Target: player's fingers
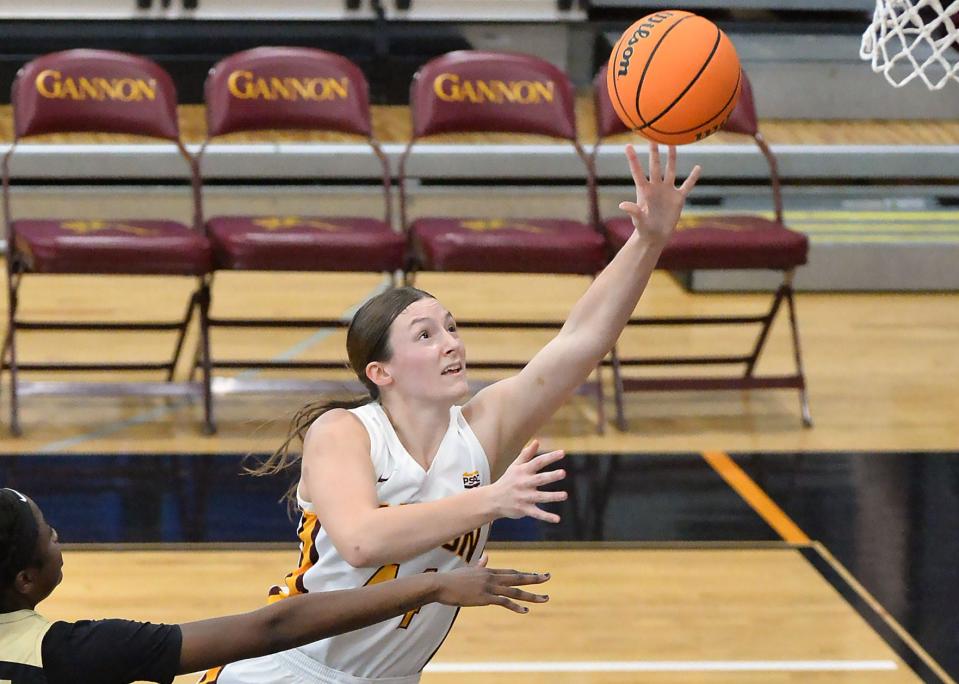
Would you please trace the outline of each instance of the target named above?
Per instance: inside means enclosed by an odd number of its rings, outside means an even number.
[[[512,570],[507,571],[496,572],[495,580],[501,584],[511,586],[537,584],[544,583],[550,579],[550,573],[539,573],[523,572]]]
[[[668,152],[666,168],[664,176],[664,181],[670,185],[674,185],[676,176],[676,163],[677,155],[676,146],[672,145],[668,145]]]
[[[543,468],[564,458],[565,454],[564,450],[558,450],[556,451],[548,452],[540,455],[530,461],[530,464],[536,472]]]
[[[525,512],[524,510],[525,515],[529,516],[541,521],[555,524],[560,522],[560,516],[541,509],[537,506],[530,506]]]
[[[538,492],[535,500],[538,503],[551,503],[565,501],[568,497],[568,493],[565,491],[546,491],[544,492]]]
[[[631,145],[626,145],[626,153],[627,161],[639,196],[648,183],[646,176],[634,147]]]
[[[696,165],[687,177],[679,189],[684,197],[688,196],[689,194],[695,186],[700,176],[702,169],[701,165]]]
[[[660,153],[658,144],[654,143],[650,143],[649,150],[649,177],[651,181],[662,179],[662,174]]]
[[[632,202],[624,201],[619,204],[619,208],[629,214],[633,219],[641,221],[644,219],[643,208],[639,205]]]
[[[529,608],[525,606],[522,606],[504,597],[499,596],[490,602],[493,604],[503,606],[503,607],[518,613],[524,614],[529,612]]]
[[[559,481],[565,478],[566,474],[565,470],[559,469],[540,473],[533,478],[533,484],[535,487],[539,487]]]
[[[488,555],[484,553],[485,554],[482,554],[477,564],[479,568],[480,567],[487,567],[489,560],[489,559]]]
[[[498,591],[501,595],[514,600],[536,603],[546,603],[549,599],[548,595],[532,593],[513,587],[503,587]]]
[[[534,458],[539,448],[539,443],[537,439],[533,439],[522,449],[518,457],[516,458],[515,463],[526,463]]]

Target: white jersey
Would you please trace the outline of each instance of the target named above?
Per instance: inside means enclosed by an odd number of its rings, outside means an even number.
[[[403,681],[418,681],[419,674],[441,645],[449,631],[459,609],[434,603],[396,618],[375,625],[313,643],[273,656],[299,674],[315,674],[315,681],[354,682],[358,680],[398,678]],[[377,498],[382,505],[397,505],[438,500],[490,482],[489,464],[484,450],[457,406],[450,408],[450,424],[428,471],[413,459],[402,444],[381,405],[377,401],[351,410],[369,432]],[[400,564],[355,568],[341,557],[324,528],[318,522],[312,504],[298,499],[302,514],[298,531],[301,542],[300,566],[286,578],[285,586],[274,587],[270,593],[274,600],[301,593],[348,589],[425,572],[444,572],[478,562],[487,541],[489,524]],[[226,675],[237,666],[227,666]],[[220,682],[233,681],[225,675]]]

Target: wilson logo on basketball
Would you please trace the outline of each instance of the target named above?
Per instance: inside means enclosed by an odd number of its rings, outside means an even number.
[[[471,489],[480,486],[481,482],[479,471],[463,472],[463,484],[465,489]]]
[[[145,100],[156,100],[156,79],[112,78],[93,76],[63,77],[62,72],[48,69],[43,71],[36,77],[35,86],[38,93],[43,97],[51,99],[88,100],[104,101],[137,102]]]
[[[228,78],[228,90],[236,99],[288,100],[328,101],[347,98],[349,93],[349,80],[345,77],[338,79],[331,77],[293,77],[259,76],[251,71],[238,70],[231,73]]]
[[[619,64],[618,76],[623,76],[627,75],[631,58],[633,54],[633,47],[639,40],[650,37],[650,31],[658,24],[672,16],[673,12],[662,12],[648,17],[646,22],[642,23],[628,40],[626,49],[622,53]]]
[[[465,80],[457,73],[442,73],[433,80],[433,89],[438,98],[447,102],[468,102],[474,104],[492,103],[496,104],[513,103],[527,105],[553,102],[555,93],[555,85],[553,81],[538,81],[528,80],[506,81],[497,79],[487,80]]]

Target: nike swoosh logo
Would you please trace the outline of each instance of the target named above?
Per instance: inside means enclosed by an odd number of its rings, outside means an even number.
[[[391,478],[388,477],[378,477],[377,482],[377,483],[381,483],[385,482]]]

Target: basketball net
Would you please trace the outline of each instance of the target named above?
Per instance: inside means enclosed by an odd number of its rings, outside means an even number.
[[[918,78],[931,90],[941,90],[949,80],[959,80],[959,0],[876,0],[876,7],[871,25],[863,35],[859,57],[870,62],[874,73],[882,73],[893,86],[901,87]]]

